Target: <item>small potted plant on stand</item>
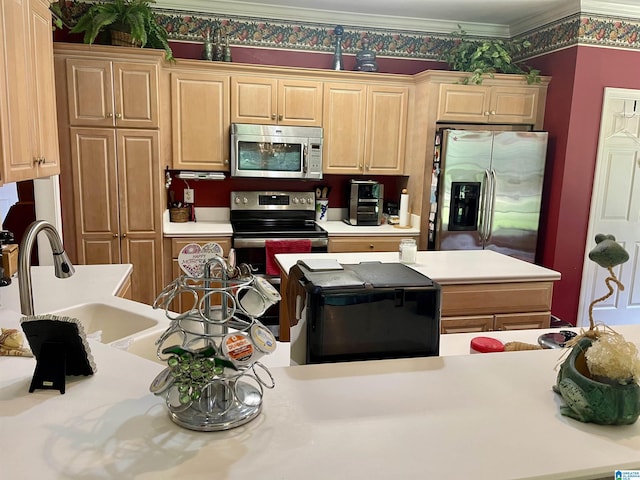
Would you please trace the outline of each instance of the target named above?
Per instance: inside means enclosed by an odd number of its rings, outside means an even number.
[[[111,41],[113,45],[159,48],[165,50],[165,56],[167,60],[174,60],[168,41],[166,30],[158,24],[150,5],[156,0],[115,0],[92,4],[85,13],[78,18],[77,23],[71,28],[70,33],[84,33],[84,43],[93,44],[98,34],[105,30],[110,30],[111,36]]]
[[[608,269],[609,275],[605,280],[608,290],[607,294],[593,301],[589,307],[590,328],[567,343],[571,348],[569,354],[560,367],[554,391],[560,394],[565,402],[560,411],[564,415],[583,422],[611,425],[633,424],[640,415],[640,387],[638,383],[640,375],[640,362],[636,346],[608,327],[596,324],[593,317],[593,308],[596,303],[606,300],[614,293],[614,283],[620,290],[624,290],[624,286],[616,277],[612,268],[627,261],[629,256],[625,249],[616,242],[613,235],[598,234],[595,238],[597,246],[589,252],[589,258],[600,266]]]

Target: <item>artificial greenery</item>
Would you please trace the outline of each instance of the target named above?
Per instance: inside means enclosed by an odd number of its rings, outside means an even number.
[[[467,33],[458,25],[459,30],[451,33],[455,39],[453,48],[442,54],[440,60],[447,62],[452,70],[467,72],[472,72],[471,76],[467,77],[462,83],[481,84],[485,73],[491,77],[496,73],[517,74],[523,74],[530,84],[540,82],[540,71],[512,61],[513,56],[522,52],[531,46],[530,42],[523,40],[514,40],[506,41],[498,39],[474,40],[468,38]]]
[[[174,59],[169,43],[166,30],[158,24],[150,5],[156,0],[113,0],[92,4],[85,13],[78,18],[77,23],[71,28],[70,33],[84,33],[84,42],[92,44],[100,32],[106,29],[120,30],[130,33],[132,41],[143,47],[159,48],[165,50],[165,56],[168,61]]]

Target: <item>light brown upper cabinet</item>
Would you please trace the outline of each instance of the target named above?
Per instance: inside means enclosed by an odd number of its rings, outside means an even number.
[[[324,166],[323,170],[325,174],[358,174],[403,175],[406,135],[409,87],[355,83],[330,83],[324,84],[323,126],[324,130]]]
[[[293,79],[283,79],[260,77],[233,77],[231,83],[231,123],[267,124],[301,126],[322,126],[322,107],[323,83],[319,81]]]
[[[13,182],[54,175],[60,172],[58,144],[53,56],[53,45],[51,31],[51,14],[48,8],[48,3],[41,0],[7,0],[0,3],[0,27],[3,33],[0,37],[0,62],[2,73],[0,80],[0,158],[2,169],[0,182]]]
[[[158,65],[132,62],[119,62],[101,59],[67,58],[67,83],[69,107],[69,125],[74,126],[83,126],[154,129],[159,127]]]
[[[496,86],[445,84],[440,84],[440,91],[437,121],[485,123],[535,124],[537,119],[539,102],[540,88],[536,86]]]
[[[173,161],[173,169],[191,169],[229,171],[229,120],[230,116],[229,95],[229,76],[205,73],[183,72],[171,72],[172,135]]]

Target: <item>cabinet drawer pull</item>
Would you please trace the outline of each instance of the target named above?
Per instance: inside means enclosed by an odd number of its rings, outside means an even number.
[[[373,243],[372,245],[371,243],[369,246],[370,249],[373,249],[374,247]]]

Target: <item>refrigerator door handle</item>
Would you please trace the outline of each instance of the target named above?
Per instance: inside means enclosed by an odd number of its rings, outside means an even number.
[[[487,216],[489,211],[488,209],[489,203],[488,198],[488,194],[491,190],[490,182],[491,182],[489,169],[485,169],[484,174],[484,181],[481,187],[481,197],[480,218],[478,230],[478,236],[479,240],[483,245],[486,240],[487,231],[486,230],[486,225],[488,220]]]
[[[484,241],[489,241],[492,234],[493,229],[495,209],[496,189],[497,179],[495,170],[492,167],[491,171],[491,190],[490,194],[491,198],[491,203],[489,209],[489,221],[487,227],[486,240]]]

